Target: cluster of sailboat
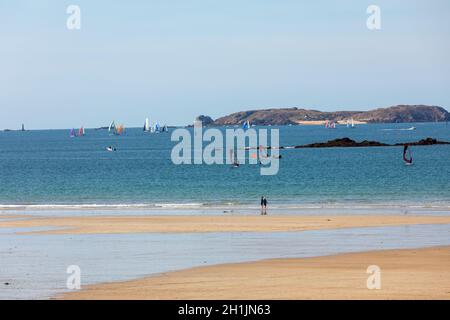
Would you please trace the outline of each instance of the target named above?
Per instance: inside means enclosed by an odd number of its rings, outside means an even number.
[[[147,119],[146,117],[143,129],[144,132],[149,133],[159,133],[168,132],[168,128],[167,125],[161,126],[160,126],[157,121],[153,126],[150,126],[148,117]]]
[[[115,121],[112,121],[108,128],[108,132],[111,134],[117,135],[121,135],[125,132],[125,128],[123,124],[119,125],[117,125],[116,126]]]
[[[335,129],[336,127],[336,123],[337,122],[333,121],[326,120],[325,123],[325,128],[330,129]],[[353,117],[351,120],[347,120],[346,123],[346,127],[349,128],[354,128],[356,127],[354,122]]]
[[[251,126],[250,122],[248,121],[250,120],[248,120],[244,122],[242,126],[242,129],[249,129]]]
[[[70,131],[70,136],[71,138],[84,136],[85,135],[85,131],[84,127],[80,127],[77,132],[73,127]]]
[[[146,117],[143,129],[144,133],[163,133],[169,131],[167,125],[161,126],[156,122],[152,125],[150,125],[148,117],[147,119]],[[122,124],[117,124],[113,120],[108,127],[103,127],[98,129],[107,129],[111,135],[121,135],[125,133],[125,126]],[[70,131],[70,138],[85,136],[85,130],[83,126],[77,130],[73,128]]]

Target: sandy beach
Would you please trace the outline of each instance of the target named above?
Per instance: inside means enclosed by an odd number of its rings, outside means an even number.
[[[59,296],[56,298],[69,299],[450,299],[450,247],[431,248],[408,250],[393,250],[346,254],[314,258],[292,259],[274,259],[248,263],[228,264],[196,268],[168,273],[137,280],[88,286],[80,291]],[[378,265],[381,270],[381,290],[368,290],[366,284],[368,276],[366,272],[368,265]]]
[[[328,121],[326,120],[311,120],[307,121],[297,121],[298,124],[303,125],[326,125],[324,124]],[[352,122],[356,125],[363,124],[367,124],[367,122],[365,121],[361,121],[355,120]],[[341,120],[337,121],[338,124],[345,125],[347,124],[347,120]]]
[[[56,230],[35,231],[26,233],[62,234],[112,234],[135,233],[186,233],[209,232],[267,232],[300,231],[348,228],[428,224],[450,224],[450,216],[435,216],[381,215],[319,216],[182,216],[90,216],[66,217],[33,217],[9,214],[8,216],[0,215],[0,228],[29,228],[33,227],[48,228],[60,228]]]

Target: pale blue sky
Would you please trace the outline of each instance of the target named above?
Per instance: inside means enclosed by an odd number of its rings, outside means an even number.
[[[450,0],[415,1],[383,0],[300,1],[296,0],[230,0],[224,1],[188,0],[106,1],[70,0],[0,0],[0,128],[18,128],[23,121],[30,128],[60,128],[107,125],[112,119],[130,126],[141,126],[145,117],[167,124],[188,124],[199,114],[208,114],[215,118],[235,111],[271,107],[302,107],[330,110],[344,109],[353,110],[404,103],[441,105],[449,110],[450,56]],[[366,28],[366,8],[370,3],[381,6],[382,30],[372,32]],[[78,31],[66,30],[66,7],[75,3],[81,7],[82,28]]]

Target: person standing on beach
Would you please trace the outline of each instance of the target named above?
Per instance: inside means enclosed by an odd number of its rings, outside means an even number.
[[[260,201],[261,209],[261,215],[265,214],[264,213],[264,196],[261,196],[261,203]]]
[[[263,200],[264,211],[264,215],[267,215],[267,200],[265,196]]]

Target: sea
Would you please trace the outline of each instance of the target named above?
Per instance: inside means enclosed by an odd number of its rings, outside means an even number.
[[[259,165],[244,164],[237,168],[232,168],[228,165],[175,165],[171,159],[171,150],[179,142],[171,141],[171,133],[149,134],[143,132],[142,128],[127,128],[122,136],[110,135],[107,130],[86,129],[85,136],[70,138],[70,130],[39,130],[0,132],[0,209],[29,208],[178,208],[207,208],[235,206],[249,207],[258,206],[261,196],[266,196],[270,206],[282,208],[345,207],[369,207],[386,206],[436,208],[450,209],[450,145],[416,146],[411,148],[414,164],[407,167],[402,160],[402,147],[323,148],[291,149],[280,150],[279,174],[268,176],[261,175]],[[354,129],[339,124],[336,129],[327,129],[322,126],[285,126],[255,127],[255,129],[279,129],[280,146],[293,146],[347,137],[357,141],[372,140],[391,144],[417,141],[429,137],[450,142],[450,126],[445,123],[398,123],[394,124],[371,124],[357,125]],[[106,151],[107,146],[113,146],[118,150],[114,152]],[[406,130],[414,126],[416,130]]]
[[[199,215],[203,214],[232,215],[259,214],[259,202],[262,195],[268,197],[269,215],[354,214],[393,214],[450,215],[450,145],[417,146],[411,148],[413,165],[404,165],[402,158],[402,147],[280,149],[281,156],[278,175],[262,176],[259,165],[243,164],[236,169],[226,165],[175,165],[171,159],[171,151],[178,141],[171,141],[171,133],[149,134],[138,128],[130,128],[121,136],[110,135],[106,130],[85,129],[85,136],[70,138],[70,130],[40,130],[0,132],[0,221],[27,218],[8,214],[17,212],[36,217],[50,217],[96,215]],[[108,234],[44,234],[27,232],[51,230],[52,226],[31,228],[0,228],[0,299],[46,299],[67,292],[68,266],[77,265],[82,271],[82,286],[98,283],[129,280],[166,272],[201,266],[276,258],[308,257],[375,250],[418,248],[450,245],[450,225],[423,225],[358,228],[289,232],[148,233]],[[360,124],[353,128],[339,126],[335,129],[327,129],[321,126],[304,126],[258,127],[254,129],[279,129],[280,146],[294,146],[346,137],[357,141],[372,140],[391,144],[417,141],[429,137],[450,142],[450,127],[444,123],[426,123],[404,124]],[[108,153],[107,146],[114,146],[118,151]]]

